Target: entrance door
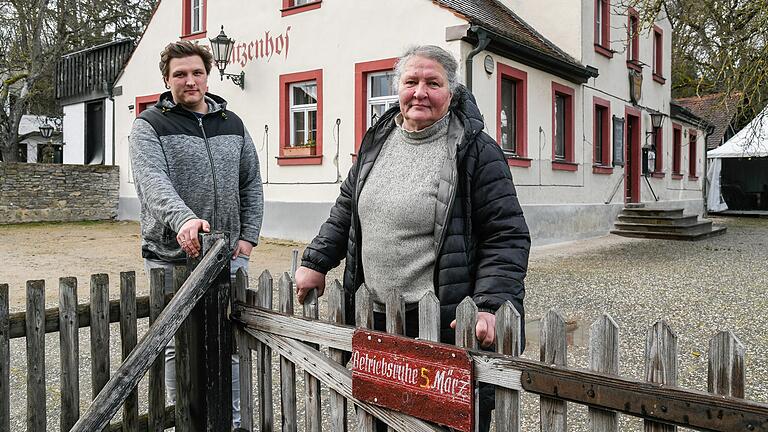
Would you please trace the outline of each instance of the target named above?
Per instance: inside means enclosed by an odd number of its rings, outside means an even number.
[[[86,103],[85,108],[86,113],[85,142],[85,147],[84,164],[104,164],[105,148],[105,123],[104,100],[94,102]]]
[[[640,134],[641,130],[640,119],[640,111],[630,108],[626,108],[626,153],[625,176],[625,203],[637,203],[641,202],[640,192],[641,168],[641,141]]]

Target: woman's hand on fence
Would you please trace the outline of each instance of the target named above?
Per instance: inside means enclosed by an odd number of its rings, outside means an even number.
[[[198,256],[200,252],[201,246],[198,239],[198,234],[200,231],[205,232],[210,232],[210,226],[208,222],[202,219],[191,219],[183,224],[176,238],[181,247],[190,257],[194,258]]]
[[[487,348],[492,346],[495,342],[496,335],[495,332],[495,315],[488,312],[478,312],[477,316],[476,331],[476,337],[482,347]],[[456,320],[453,320],[450,325],[451,328],[456,329]]]
[[[317,296],[319,297],[323,295],[325,287],[325,274],[318,272],[318,271],[302,266],[297,269],[295,274],[296,290],[299,303],[303,304],[308,292],[313,289],[317,289]]]

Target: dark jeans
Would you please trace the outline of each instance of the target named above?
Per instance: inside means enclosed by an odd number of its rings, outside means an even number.
[[[480,384],[479,395],[479,422],[477,430],[480,432],[489,432],[491,423],[491,413],[495,406],[495,386],[486,384]],[[405,322],[405,332],[406,336],[414,338],[418,337],[419,312],[417,307],[406,311]],[[380,331],[386,331],[386,318],[384,313],[374,312],[374,329]],[[387,428],[385,423],[376,419],[376,432],[386,432]],[[453,344],[456,342],[455,341],[440,341],[449,344]]]

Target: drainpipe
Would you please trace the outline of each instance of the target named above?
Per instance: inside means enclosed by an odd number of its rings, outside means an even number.
[[[483,28],[473,27],[472,30],[475,31],[478,37],[478,42],[475,48],[467,54],[466,63],[466,86],[470,92],[472,91],[473,61],[473,57],[482,51],[487,47],[491,40],[488,34]]]
[[[705,135],[703,153],[704,158],[703,169],[702,193],[703,193],[704,208],[702,217],[705,218],[707,217],[709,212],[708,205],[708,160],[707,156],[708,148],[708,141],[709,137],[713,134],[716,129],[711,124],[707,126]]]

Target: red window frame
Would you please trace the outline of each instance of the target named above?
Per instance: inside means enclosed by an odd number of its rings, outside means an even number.
[[[182,26],[180,39],[185,40],[193,40],[205,38],[207,34],[207,0],[201,0],[202,17],[201,30],[197,32],[192,33],[192,19],[191,0],[182,0]]]
[[[663,29],[655,25],[653,31],[653,45],[654,49],[653,52],[653,77],[654,81],[664,85],[666,80],[663,76],[663,58],[664,48]]]
[[[595,0],[594,33],[594,50],[598,53],[609,58],[613,58],[613,51],[610,46],[610,4],[609,0]],[[601,11],[600,4],[604,5],[603,6]]]
[[[598,174],[610,174],[614,171],[611,162],[611,106],[608,100],[597,97],[593,97],[593,147],[598,133],[602,138],[602,145],[600,154],[597,154],[597,147],[594,148],[593,157],[593,173]],[[602,121],[601,128],[598,124],[598,116],[600,116]]]
[[[579,165],[574,162],[574,153],[575,149],[574,140],[575,132],[574,109],[574,105],[575,89],[552,81],[552,95],[551,99],[552,107],[552,170],[576,171]],[[565,123],[564,128],[565,134],[564,141],[565,159],[556,159],[555,155],[556,149],[556,96],[559,95],[565,97]]]
[[[672,174],[672,178],[676,180],[682,179],[681,167],[682,151],[682,126],[677,124],[673,124],[673,143]]]
[[[354,150],[356,155],[358,153],[362,139],[367,129],[367,115],[368,75],[372,73],[388,71],[393,70],[398,59],[396,58],[389,58],[385,59],[356,63],[355,68],[355,115],[354,119],[355,135]]]
[[[689,129],[689,169],[688,176],[689,180],[698,180],[697,171],[697,144],[698,142],[697,137],[697,133],[694,129]]]
[[[531,159],[527,158],[527,91],[527,73],[523,71],[498,62],[497,86],[496,135],[498,144],[501,145],[501,111],[502,89],[502,79],[504,78],[512,80],[516,82],[516,95],[515,99],[517,103],[515,108],[516,128],[516,144],[517,152],[513,155],[511,154],[507,155],[508,166],[527,167],[531,167]]]
[[[630,7],[628,10],[627,37],[628,44],[627,49],[627,67],[636,71],[641,72],[642,69],[639,62],[639,14],[635,9]]]
[[[314,70],[280,75],[279,80],[279,103],[280,141],[279,155],[277,159],[278,165],[321,165],[323,157],[323,69]],[[285,156],[284,151],[285,147],[289,145],[290,141],[290,85],[294,83],[304,82],[307,81],[315,81],[317,86],[317,121],[316,144],[316,155],[308,156]]]
[[[663,127],[656,129],[655,130],[654,138],[655,150],[655,164],[651,173],[651,176],[657,178],[665,178],[664,167],[664,156],[663,137],[664,131]]]
[[[161,94],[157,93],[158,94],[154,94],[142,96],[137,96],[135,99],[135,114],[137,118],[143,111],[157,103]]]
[[[322,0],[316,0],[306,4],[298,5],[299,6],[294,5],[294,0],[282,0],[281,16],[285,17],[286,16],[292,15],[321,8]]]

